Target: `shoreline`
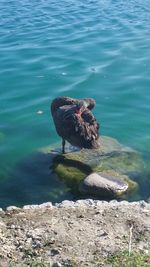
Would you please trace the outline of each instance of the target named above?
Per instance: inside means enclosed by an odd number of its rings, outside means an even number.
[[[35,266],[50,266],[54,267],[67,266],[110,266],[107,261],[112,255],[125,252],[146,255],[150,261],[150,204],[144,201],[132,202],[123,201],[119,202],[115,200],[109,202],[89,199],[79,200],[75,202],[66,200],[60,203],[53,204],[49,202],[38,205],[27,205],[22,208],[13,206],[7,207],[5,211],[0,209],[0,252],[1,266]]]

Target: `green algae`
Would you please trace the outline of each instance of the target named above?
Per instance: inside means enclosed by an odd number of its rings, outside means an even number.
[[[78,160],[74,160],[69,157],[69,158],[66,157],[62,155],[59,155],[54,158],[53,170],[55,171],[59,178],[65,182],[67,186],[71,187],[72,189],[76,191],[78,187],[80,182],[88,175],[92,172],[92,171],[91,167],[83,163]]]

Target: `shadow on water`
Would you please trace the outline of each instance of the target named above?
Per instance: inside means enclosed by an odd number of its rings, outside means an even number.
[[[27,204],[36,204],[45,202],[49,201],[54,202],[59,202],[65,199],[72,199],[73,197],[69,191],[69,189],[65,186],[63,182],[59,180],[57,176],[53,173],[51,169],[52,161],[56,153],[50,152],[51,153],[34,152],[34,153],[20,161],[11,172],[9,176],[5,181],[1,180],[0,183],[0,207],[4,208],[5,207],[10,205],[14,205],[21,206]]]

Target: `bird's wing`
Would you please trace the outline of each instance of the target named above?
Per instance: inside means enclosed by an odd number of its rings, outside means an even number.
[[[74,126],[76,123],[76,119],[74,115],[74,105],[68,106],[70,105],[65,105],[67,106],[59,107],[54,114],[53,119],[54,117],[55,126],[57,131],[59,135],[67,139],[67,138],[74,130]]]
[[[99,127],[99,125],[96,120],[94,116],[90,110],[88,109],[87,109],[82,113],[82,117],[76,118],[76,128],[75,126],[76,132],[78,132],[80,136],[82,136],[87,140],[93,140],[98,139],[99,135],[98,131]]]
[[[99,125],[96,120],[96,119],[93,114],[89,109],[85,109],[82,114],[82,117],[84,121],[90,125],[95,125],[96,124],[97,125],[97,129],[99,129]]]

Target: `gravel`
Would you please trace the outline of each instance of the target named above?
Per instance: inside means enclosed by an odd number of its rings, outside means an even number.
[[[67,266],[78,266],[82,267],[89,266],[107,266],[102,264],[109,256],[122,251],[126,251],[130,248],[133,252],[144,253],[150,256],[150,204],[143,201],[130,203],[126,201],[119,202],[115,200],[110,202],[88,199],[84,200],[79,200],[75,202],[66,200],[60,203],[54,205],[50,202],[39,205],[27,205],[22,208],[11,206],[4,210],[0,209],[0,266],[50,266],[54,267]],[[97,259],[101,259],[101,265],[99,264]],[[131,237],[132,230],[132,239]]]

